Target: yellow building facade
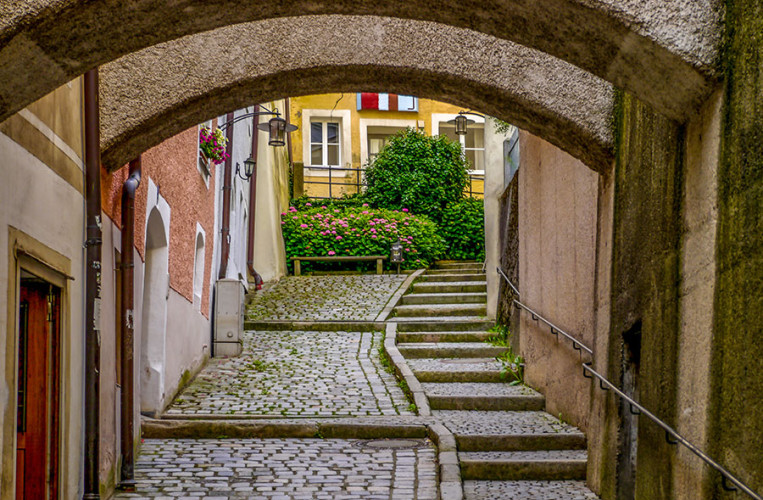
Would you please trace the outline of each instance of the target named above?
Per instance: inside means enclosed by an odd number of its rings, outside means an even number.
[[[303,193],[314,198],[335,198],[356,193],[362,189],[362,170],[394,134],[409,127],[424,131],[428,135],[443,134],[456,141],[460,141],[471,167],[470,174],[472,181],[467,193],[481,198],[484,192],[485,134],[484,118],[470,115],[470,122],[466,136],[455,135],[455,125],[449,122],[464,108],[437,101],[393,94],[365,93],[338,93],[297,97],[290,100],[290,122],[300,127],[291,136],[295,169],[295,178],[299,178],[299,170],[303,168]],[[296,182],[295,197],[301,193]]]

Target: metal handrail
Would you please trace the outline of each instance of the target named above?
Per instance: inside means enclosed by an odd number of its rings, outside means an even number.
[[[604,391],[612,390],[621,398],[628,402],[630,411],[634,416],[643,414],[664,430],[666,434],[666,441],[672,445],[682,444],[703,461],[722,475],[722,485],[725,490],[730,491],[740,490],[756,500],[763,500],[762,496],[754,491],[734,475],[681,435],[659,418],[623,392],[605,377],[592,368],[592,362],[582,362],[583,376],[590,379],[594,377],[599,380],[599,387]],[[593,355],[592,351],[573,337],[559,329],[547,320],[515,298],[513,302],[533,315],[533,320],[541,320],[552,328],[552,333],[556,330],[581,348]],[[500,267],[496,267],[499,273],[519,298],[519,291]],[[727,481],[731,482],[735,486],[729,486]]]
[[[531,313],[533,320],[539,320],[549,326],[552,334],[556,335],[561,334],[569,340],[571,341],[574,349],[580,351],[581,349],[592,356],[594,352],[589,347],[545,318],[517,299],[512,300],[517,306]],[[497,268],[498,271],[517,295],[520,296],[518,289],[513,285],[509,279],[501,269]]]

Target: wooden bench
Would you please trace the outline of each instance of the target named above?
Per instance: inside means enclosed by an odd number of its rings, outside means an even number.
[[[301,276],[301,261],[312,261],[335,262],[371,261],[376,260],[376,274],[383,274],[383,261],[387,259],[387,256],[377,255],[372,255],[370,256],[302,256],[292,257],[291,259],[294,263],[294,276]]]

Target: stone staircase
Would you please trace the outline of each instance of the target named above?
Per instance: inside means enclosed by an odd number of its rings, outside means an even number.
[[[440,263],[436,269],[426,271],[412,287],[412,293],[405,295],[395,310],[398,326],[397,347],[423,388],[434,417],[452,432],[456,440],[466,498],[596,498],[582,483],[586,475],[586,440],[582,432],[545,412],[545,398],[527,386],[511,386],[500,378],[500,363],[494,359],[507,349],[485,342],[492,334],[487,331],[494,323],[486,320],[486,298],[485,277],[480,263]]]

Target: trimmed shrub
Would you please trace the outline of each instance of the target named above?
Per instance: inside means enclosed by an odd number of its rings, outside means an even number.
[[[463,154],[459,143],[451,141],[445,136],[428,136],[422,132],[410,128],[397,133],[366,168],[367,189],[365,195],[369,203],[374,206],[400,210],[404,207],[409,208],[413,213],[425,215],[437,223],[441,221],[442,213],[447,205],[462,199],[469,180],[467,172],[467,162]]]
[[[440,234],[444,237],[446,246],[446,255],[448,259],[461,260],[474,260],[483,261],[485,257],[484,210],[483,199],[467,198],[456,203],[451,204],[444,210],[440,227]]]
[[[287,258],[298,256],[350,256],[389,255],[391,244],[400,239],[404,246],[404,260],[401,267],[405,269],[427,268],[433,260],[442,256],[445,249],[444,241],[438,232],[438,226],[424,216],[415,216],[409,213],[407,208],[400,211],[362,207],[330,208],[325,204],[317,207],[312,206],[300,211],[293,207],[287,212],[282,213],[282,230],[286,248]],[[305,270],[309,270],[310,266],[306,264]],[[309,202],[314,205],[320,202]],[[292,269],[291,261],[288,266]]]

